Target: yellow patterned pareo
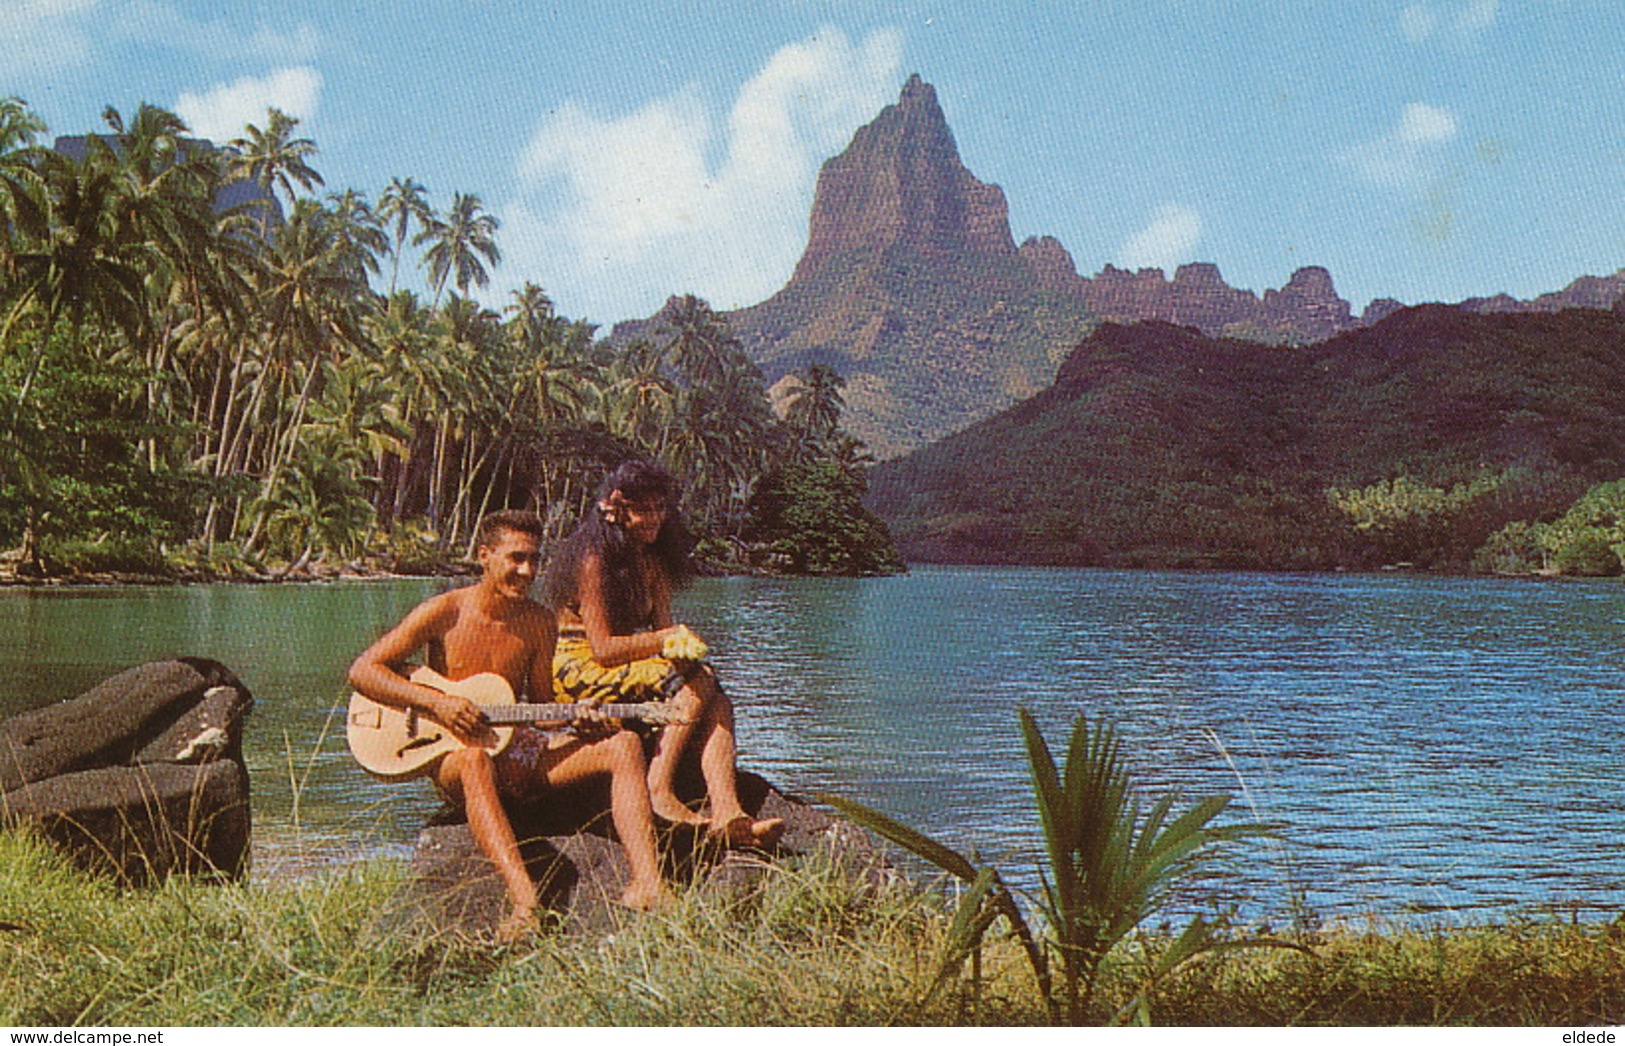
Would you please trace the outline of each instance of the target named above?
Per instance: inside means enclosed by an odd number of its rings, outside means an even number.
[[[668,700],[680,690],[690,673],[698,669],[701,663],[679,663],[660,657],[645,658],[608,668],[600,666],[593,658],[589,644],[584,633],[566,631],[559,634],[553,664],[555,700],[561,703],[584,701],[599,704]]]

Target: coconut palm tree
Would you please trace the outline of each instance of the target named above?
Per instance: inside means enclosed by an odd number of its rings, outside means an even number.
[[[366,283],[368,275],[380,273],[379,258],[390,250],[389,239],[382,222],[368,201],[353,188],[328,195],[328,212],[334,238],[334,248],[340,257],[340,263],[349,269],[359,282]]]
[[[262,485],[261,502],[272,503],[284,467],[293,454],[309,401],[315,392],[324,361],[347,350],[360,352],[370,348],[361,322],[370,295],[338,243],[331,215],[310,199],[297,200],[287,222],[277,230],[259,288],[260,310],[266,325],[267,371],[260,381],[271,380],[288,393],[297,388],[292,405],[280,413],[274,426]],[[267,518],[263,513],[257,517],[244,549],[252,550]]]
[[[646,452],[656,457],[663,456],[665,435],[670,429],[678,391],[662,366],[661,355],[649,341],[638,339],[629,344],[610,366],[608,392],[604,400],[603,422],[613,434],[646,448]]]
[[[249,123],[245,136],[234,139],[228,144],[237,153],[233,163],[234,172],[255,182],[273,199],[272,205],[260,205],[262,238],[268,239],[273,214],[275,193],[279,190],[286,195],[291,206],[296,196],[296,186],[308,192],[324,184],[322,177],[308,162],[318,151],[314,142],[307,138],[292,136],[300,121],[273,106],[268,109],[265,129]]]
[[[789,394],[786,421],[798,442],[799,449],[808,450],[823,445],[834,435],[844,408],[842,392],[846,382],[833,368],[823,364],[812,364],[805,373],[797,376],[798,382]]]
[[[149,470],[159,468],[159,432],[173,426],[177,407],[173,401],[179,385],[172,364],[184,341],[212,315],[220,315],[238,327],[247,311],[246,269],[251,255],[243,237],[234,234],[244,219],[217,213],[213,203],[226,175],[220,155],[210,146],[189,137],[185,122],[170,111],[143,102],[128,118],[111,106],[102,114],[112,136],[89,139],[85,161],[114,173],[120,192],[115,208],[126,239],[147,245],[150,255],[144,274],[149,322],[144,326],[142,341],[133,347],[145,375],[140,383],[149,430],[144,443]]]
[[[489,412],[498,395],[491,368],[501,342],[500,316],[469,299],[454,295],[443,309],[431,315],[429,350],[418,366],[428,394],[419,426],[428,433],[428,452],[422,456],[427,474],[427,517],[441,547],[451,547],[458,524],[453,510],[463,491],[449,488],[471,478],[456,469],[457,460],[478,441],[470,437],[473,426]]]
[[[144,320],[143,272],[152,255],[146,242],[132,238],[130,225],[120,222],[121,186],[115,172],[91,162],[79,163],[49,151],[34,156],[34,177],[38,195],[13,214],[8,286],[9,307],[0,326],[0,344],[8,343],[24,316],[32,318],[39,337],[38,346],[14,401],[14,420],[21,415],[61,320],[67,321],[71,344],[77,348],[87,318],[96,318],[132,337]]]
[[[437,347],[430,330],[431,315],[411,291],[398,291],[390,296],[383,310],[367,319],[367,332],[377,351],[380,367],[379,381],[389,392],[407,432],[399,449],[382,453],[376,466],[383,482],[377,494],[377,503],[384,526],[391,529],[402,516],[412,485],[412,466],[428,431],[424,420],[441,382],[435,371]]]
[[[427,201],[427,188],[410,178],[395,177],[381,194],[374,213],[393,235],[392,270],[389,291],[390,296],[396,292],[400,259],[413,222],[421,228],[428,228],[436,218]]]
[[[479,195],[457,193],[444,216],[432,219],[413,240],[414,245],[429,244],[422,262],[429,267],[431,282],[435,289],[434,305],[438,306],[439,298],[449,277],[460,294],[466,297],[470,284],[483,289],[489,284],[489,274],[482,259],[494,266],[501,262],[501,254],[493,238],[501,223],[495,216],[483,212],[483,205]]]
[[[48,130],[44,120],[28,108],[26,101],[16,96],[0,97],[0,155],[32,146],[36,138]]]
[[[670,298],[657,316],[656,336],[666,339],[661,349],[662,357],[670,362],[688,385],[713,385],[720,382],[728,368],[730,356],[740,351],[739,344],[729,329],[726,320],[714,312],[706,301],[691,294]]]

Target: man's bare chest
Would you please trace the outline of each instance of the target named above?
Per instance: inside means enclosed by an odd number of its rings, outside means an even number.
[[[445,671],[451,679],[462,678],[482,672],[494,672],[506,678],[520,692],[527,688],[529,668],[536,652],[536,638],[519,623],[485,618],[463,618],[454,623],[439,639],[438,645]]]

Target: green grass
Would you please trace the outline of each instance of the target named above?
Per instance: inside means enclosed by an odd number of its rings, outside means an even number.
[[[381,919],[406,874],[399,860],[376,859],[275,883],[219,886],[176,881],[150,890],[121,891],[84,875],[30,837],[0,834],[0,1025],[784,1025],[1041,1023],[1046,1015],[1024,955],[995,929],[974,987],[966,977],[922,1007],[947,939],[953,899],[903,881],[873,885],[815,857],[768,869],[758,887],[732,892],[680,886],[675,907],[656,916],[630,916],[612,935],[545,935],[529,945],[506,949],[417,928],[384,929]],[[1545,924],[1431,933],[1338,931],[1314,942],[1314,956],[1274,950],[1211,954],[1158,986],[1149,1015],[1158,1024],[1619,1024],[1625,1012],[1625,928]],[[1144,940],[1132,939],[1111,956],[1087,1019],[1105,1020],[1140,988]]]
[[[1313,956],[1274,950],[1240,952],[1202,963],[1165,987],[1154,1005],[1158,1023],[1188,1025],[1452,1025],[1497,1026],[1617,1025],[1625,1020],[1625,924],[1575,925],[1532,923],[1495,927],[1378,933],[1347,930],[1327,935],[1313,945]]]

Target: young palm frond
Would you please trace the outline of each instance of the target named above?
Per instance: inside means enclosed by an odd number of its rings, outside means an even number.
[[[943,960],[926,998],[978,954],[985,932],[1002,916],[1023,945],[1052,1020],[1079,1023],[1087,1016],[1104,959],[1131,933],[1171,902],[1175,887],[1195,872],[1217,844],[1266,834],[1268,829],[1258,824],[1215,824],[1230,802],[1228,794],[1208,798],[1175,815],[1176,796],[1163,796],[1144,809],[1136,798],[1121,739],[1110,725],[1092,725],[1082,715],[1075,721],[1062,766],[1058,764],[1030,712],[1019,714],[1048,861],[1037,873],[1043,885],[1038,938],[999,873],[876,811],[842,797],[819,796],[860,824],[971,886],[959,904]],[[1216,949],[1278,943],[1221,939],[1222,924],[1197,915],[1151,962],[1142,989],[1118,1015],[1148,1019],[1148,994],[1158,981],[1189,960]],[[1052,977],[1051,953],[1059,957],[1059,978]]]

